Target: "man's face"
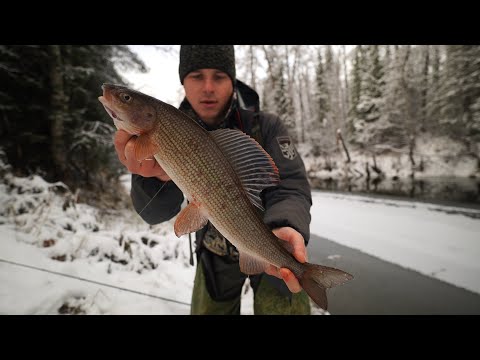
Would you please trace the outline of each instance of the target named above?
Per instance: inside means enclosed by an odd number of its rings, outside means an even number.
[[[184,86],[186,97],[194,110],[203,121],[208,125],[213,126],[219,123],[225,115],[230,100],[233,93],[233,85],[231,80],[227,74],[221,71],[214,69],[200,69],[190,72],[184,79]]]

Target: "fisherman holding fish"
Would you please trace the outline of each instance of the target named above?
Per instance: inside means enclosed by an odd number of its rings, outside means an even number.
[[[190,195],[188,207],[180,213],[175,224],[176,235],[196,231],[196,249],[197,265],[192,296],[191,314],[240,314],[241,289],[248,276],[254,292],[254,314],[310,314],[310,299],[300,284],[299,279],[311,297],[317,290],[310,290],[316,286],[309,278],[312,273],[300,267],[307,266],[306,247],[309,237],[311,193],[303,162],[279,116],[259,111],[258,93],[236,78],[234,45],[182,45],[180,51],[179,74],[186,96],[179,108],[214,137],[220,148],[239,161],[236,169],[251,200],[257,207],[263,222],[276,236],[274,250],[279,242],[293,254],[292,259],[299,267],[277,267],[255,256],[255,243],[244,247],[235,246],[216,228],[221,226],[223,234],[231,230],[214,217],[212,209],[202,208],[201,198]],[[171,219],[181,211],[186,185],[170,161],[163,162],[156,149],[140,140],[142,132],[120,130],[115,135],[114,143],[119,159],[132,174],[131,196],[135,209],[148,224],[157,224]],[[350,275],[333,269],[332,277],[313,298],[319,303],[326,303],[325,289],[350,279]],[[264,149],[256,149],[242,133],[240,137],[226,129],[237,129],[255,139]],[[195,188],[207,199],[205,194],[216,189],[204,181]],[[266,187],[255,181],[259,178],[271,178],[272,186]],[[155,112],[153,108],[142,112],[146,124]],[[200,139],[197,144],[189,144],[191,152],[206,146]],[[217,202],[217,206],[228,212],[232,202]],[[191,175],[199,179],[209,179],[198,166],[197,174]],[[255,151],[264,153],[261,158],[248,155]],[[120,116],[105,106],[114,120]],[[129,95],[122,94],[124,103],[130,101]],[[233,239],[236,230],[232,230],[227,237]],[[242,218],[240,211],[235,217]],[[218,172],[227,171],[219,167]],[[310,274],[304,278],[301,273]],[[230,194],[225,191],[224,198]]]

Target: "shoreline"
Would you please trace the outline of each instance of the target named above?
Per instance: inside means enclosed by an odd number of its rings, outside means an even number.
[[[350,191],[334,190],[322,189],[316,188],[312,186],[311,189],[312,192],[330,193],[339,195],[352,196],[370,197],[378,199],[382,199],[399,201],[416,202],[426,204],[439,205],[444,206],[461,208],[475,210],[480,210],[480,202],[462,202],[453,200],[439,199],[412,197],[404,195],[400,195],[386,194],[382,192],[369,192],[361,190]]]

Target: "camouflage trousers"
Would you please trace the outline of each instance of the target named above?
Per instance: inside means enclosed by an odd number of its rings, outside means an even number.
[[[207,267],[200,258],[197,265],[192,296],[191,315],[240,315],[241,292],[247,276],[240,272],[238,262],[224,261],[222,257],[212,254],[207,250],[203,250],[213,261]],[[286,294],[273,285],[277,281],[283,281],[264,273],[250,277],[250,283],[254,292],[254,315],[310,315],[310,300],[304,290],[294,294],[290,293]]]

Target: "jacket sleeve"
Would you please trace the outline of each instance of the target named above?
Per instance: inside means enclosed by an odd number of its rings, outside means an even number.
[[[184,197],[182,192],[173,181],[163,182],[156,178],[146,178],[136,174],[132,174],[131,195],[132,202],[135,209],[146,222],[153,225],[169,220],[179,213]],[[163,185],[163,187],[155,197],[155,195]],[[152,200],[150,204],[147,203]]]
[[[312,204],[311,191],[303,161],[296,149],[291,138],[288,133],[286,128],[277,116],[270,114],[264,114],[264,118],[259,118],[262,123],[262,133],[264,141],[264,147],[273,159],[278,168],[281,180],[279,186],[268,188],[263,191],[263,196],[266,211],[264,215],[264,222],[272,228],[287,226],[292,227],[302,234],[307,245],[311,234],[309,228],[311,220],[310,208]],[[280,144],[284,146],[285,156],[282,152]]]

